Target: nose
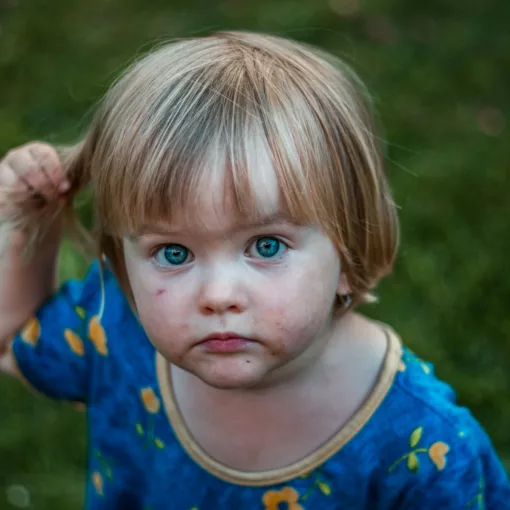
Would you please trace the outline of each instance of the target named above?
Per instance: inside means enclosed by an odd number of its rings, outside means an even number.
[[[204,275],[199,298],[199,305],[201,313],[208,315],[232,313],[237,314],[242,313],[246,308],[246,296],[241,287],[240,279],[233,270],[215,268],[210,270]]]

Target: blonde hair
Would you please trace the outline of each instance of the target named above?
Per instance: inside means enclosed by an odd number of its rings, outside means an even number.
[[[99,248],[109,259],[124,290],[130,292],[125,270],[121,239],[127,232],[134,232],[152,221],[168,218],[177,210],[194,203],[202,177],[227,167],[238,212],[245,215],[257,215],[256,195],[250,183],[255,139],[269,151],[280,189],[283,206],[298,221],[317,225],[334,241],[351,287],[353,304],[364,300],[376,283],[392,269],[398,242],[396,210],[384,171],[382,144],[376,133],[369,97],[356,75],[341,61],[323,51],[279,37],[241,32],[224,32],[205,37],[182,40],[162,46],[132,65],[114,84],[101,103],[84,140],[62,157],[75,191],[91,182]]]

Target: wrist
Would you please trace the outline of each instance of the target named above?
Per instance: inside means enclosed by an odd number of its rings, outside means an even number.
[[[62,218],[57,218],[51,226],[42,232],[12,229],[8,231],[7,229],[3,236],[3,244],[6,248],[6,251],[24,258],[28,255],[29,260],[34,250],[37,250],[38,257],[45,253],[53,253],[59,247],[62,235],[63,227],[63,223]]]

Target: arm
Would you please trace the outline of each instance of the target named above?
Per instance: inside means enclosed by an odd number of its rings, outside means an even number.
[[[0,371],[12,375],[16,375],[15,365],[10,346],[13,334],[23,325],[46,298],[50,296],[55,287],[56,262],[60,240],[60,225],[56,225],[48,234],[43,245],[37,249],[37,253],[28,259],[23,254],[25,247],[24,237],[18,234],[12,235],[8,245],[0,259]]]
[[[61,219],[58,218],[53,226],[31,251],[28,257],[24,254],[27,241],[27,235],[15,231],[10,233],[0,256],[0,371],[13,375],[17,374],[10,347],[13,334],[29,319],[32,314],[55,289],[56,262],[61,238]],[[47,202],[61,198],[61,192],[66,190],[65,184],[59,189],[63,176],[56,152],[49,146],[41,144],[30,144],[10,153],[0,164],[0,188],[4,193],[0,202],[1,210],[11,212],[22,200],[24,195],[28,199],[37,193]],[[17,205],[13,200],[9,200],[9,196],[16,196]],[[8,195],[11,190],[16,190],[16,194]]]

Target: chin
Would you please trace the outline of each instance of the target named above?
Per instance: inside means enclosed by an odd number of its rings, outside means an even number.
[[[225,360],[218,360],[218,362],[208,364],[208,366],[196,367],[190,371],[197,377],[201,379],[204,383],[214,388],[227,390],[246,389],[253,388],[262,384],[268,375],[266,370],[251,361],[237,361],[233,362]]]

